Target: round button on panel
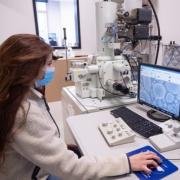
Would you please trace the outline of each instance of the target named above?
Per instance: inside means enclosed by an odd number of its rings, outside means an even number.
[[[122,136],[122,133],[118,133],[118,136]]]
[[[119,126],[123,129],[125,129],[124,125],[122,124]]]
[[[168,124],[168,126],[167,124],[168,128],[172,128],[172,124]]]
[[[112,126],[116,128],[117,126],[117,124],[115,124]]]
[[[113,129],[112,128],[108,128],[107,130],[107,134],[112,134],[113,133]]]
[[[117,137],[114,135],[110,138],[115,139]]]
[[[102,123],[102,126],[105,127],[109,124],[108,123],[104,123],[106,122]]]

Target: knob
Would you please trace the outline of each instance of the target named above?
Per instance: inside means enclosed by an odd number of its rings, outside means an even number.
[[[113,133],[113,129],[112,128],[108,128],[107,130],[107,134],[112,134]]]
[[[113,127],[117,127],[117,124],[114,124]]]
[[[180,131],[180,126],[175,126],[173,129],[174,135],[176,136]]]
[[[114,135],[110,138],[115,139],[116,137]]]
[[[120,136],[122,136],[122,133],[117,134]]]
[[[105,127],[109,124],[105,122],[101,124],[103,125],[101,126]]]
[[[172,128],[172,124],[168,124],[167,126],[168,128]]]

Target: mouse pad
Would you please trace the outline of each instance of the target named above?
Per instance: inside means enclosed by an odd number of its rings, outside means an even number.
[[[155,153],[160,157],[162,162],[157,168],[153,169],[152,170],[151,174],[146,174],[143,172],[135,172],[135,173],[138,177],[139,179],[144,180],[148,179],[149,180],[155,180],[162,179],[164,177],[169,175],[174,172],[178,170],[178,169],[172,162],[168,160],[157,151],[150,146],[147,146],[143,147],[139,149],[132,151],[126,154],[129,156],[131,156],[137,154],[141,152],[151,151]]]

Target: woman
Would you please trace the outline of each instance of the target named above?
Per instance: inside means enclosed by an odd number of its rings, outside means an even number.
[[[151,152],[142,153],[128,158],[125,154],[119,154],[119,156],[99,157],[86,157],[86,156],[79,158],[72,151],[68,150],[65,144],[59,136],[59,133],[47,110],[42,94],[34,89],[40,85],[45,85],[52,79],[52,75],[54,70],[51,64],[52,62],[52,49],[40,38],[34,35],[22,34],[14,35],[7,39],[0,47],[0,161],[0,179],[5,180],[16,180],[47,179],[52,174],[64,180],[75,180],[100,179],[107,176],[112,176],[124,174],[134,171],[144,171],[149,174],[152,171],[147,167],[150,165],[156,167],[159,165],[155,162],[159,160],[159,157]]]

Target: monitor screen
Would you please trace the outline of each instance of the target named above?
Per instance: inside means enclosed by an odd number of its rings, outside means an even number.
[[[138,83],[138,101],[140,104],[144,104],[153,108],[169,115],[173,118],[176,119],[180,119],[180,70],[161,66],[156,65],[144,64],[140,64],[139,66]]]

